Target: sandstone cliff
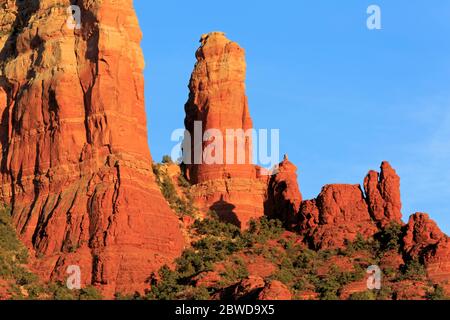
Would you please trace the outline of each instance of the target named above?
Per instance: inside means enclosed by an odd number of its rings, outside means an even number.
[[[13,221],[22,239],[37,257],[33,265],[44,278],[64,279],[67,265],[81,266],[83,284],[97,284],[109,295],[119,292],[133,292],[144,288],[146,280],[151,273],[180,254],[183,243],[176,216],[169,208],[155,182],[151,167],[152,161],[148,147],[144,101],[143,56],[139,45],[141,34],[131,0],[76,1],[81,10],[81,28],[72,30],[67,25],[69,1],[65,0],[24,1],[1,1],[0,83],[1,141],[1,199],[12,207]]]
[[[244,50],[236,43],[228,40],[222,32],[213,32],[202,36],[201,45],[196,54],[197,61],[189,85],[190,92],[189,99],[185,107],[186,114],[185,126],[191,137],[184,143],[189,145],[190,149],[185,148],[186,174],[189,181],[195,185],[194,195],[198,204],[204,211],[213,210],[223,219],[245,228],[251,219],[263,216],[264,212],[263,204],[266,186],[265,181],[258,179],[258,168],[252,164],[252,142],[251,135],[238,139],[237,136],[227,134],[227,130],[241,130],[245,132],[253,127],[249,111],[245,88],[246,67]],[[209,129],[221,134],[224,139],[203,139],[205,134]],[[195,128],[196,122],[201,125],[201,130],[196,134]],[[216,142],[221,145],[223,152],[219,154]],[[215,159],[209,163],[208,157]]]

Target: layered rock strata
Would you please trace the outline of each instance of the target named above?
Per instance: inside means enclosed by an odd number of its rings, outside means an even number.
[[[140,46],[141,34],[132,1],[90,0],[76,1],[80,12],[80,26],[74,26],[68,11],[71,1],[55,0],[29,1],[1,1],[1,26],[0,110],[2,118],[0,137],[2,147],[1,160],[1,199],[12,207],[13,220],[20,236],[37,258],[35,264],[42,277],[65,280],[67,265],[80,266],[83,285],[93,284],[102,288],[106,293],[142,291],[150,274],[164,264],[169,264],[182,250],[183,242],[177,219],[163,198],[155,182],[151,167],[152,161],[148,146],[144,99],[143,58]]]
[[[244,50],[236,43],[231,41],[221,32],[213,32],[202,36],[200,48],[196,52],[197,61],[189,85],[190,92],[189,99],[185,106],[185,126],[190,135],[185,141],[184,158],[186,165],[186,175],[190,182],[195,185],[193,191],[197,204],[204,211],[213,210],[224,220],[245,228],[251,219],[264,216],[264,195],[266,191],[266,178],[259,178],[259,170],[252,162],[252,139],[251,130],[253,126],[248,106],[248,101],[245,91],[246,63]]]

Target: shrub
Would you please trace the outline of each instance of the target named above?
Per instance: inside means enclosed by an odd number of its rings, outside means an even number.
[[[399,224],[395,222],[391,222],[390,224],[383,229],[377,237],[378,241],[379,239],[381,249],[384,251],[394,250],[399,251],[400,249],[401,240],[402,236],[402,226]]]
[[[349,298],[349,300],[362,300],[366,301],[377,300],[377,295],[375,291],[372,291],[368,290],[368,291],[353,293]]]
[[[446,296],[445,289],[442,287],[438,285],[436,285],[435,287],[434,285],[434,290],[430,292],[428,292],[426,296],[427,300],[449,300],[449,298],[450,297]]]
[[[183,198],[178,195],[175,185],[171,177],[168,176],[166,171],[161,169],[163,166],[159,164],[153,164],[153,171],[156,176],[156,180],[164,197],[169,204],[172,210],[173,210],[180,216],[193,216],[195,212],[192,196],[189,192],[189,183],[183,178],[179,175],[178,181],[182,181],[183,185],[183,192],[186,199]]]
[[[365,274],[361,268],[357,268],[354,272],[343,272],[339,270],[336,266],[333,266],[326,277],[318,279],[315,284],[318,292],[322,300],[335,300],[339,297],[342,287],[350,283],[358,281],[364,278]]]
[[[170,269],[168,266],[163,266],[159,272],[159,276],[161,280],[155,285],[152,286],[150,291],[147,297],[148,299],[165,300],[174,300],[179,292],[182,290],[182,286],[178,284],[178,274]]]
[[[299,269],[304,269],[311,270],[311,272],[314,268],[315,260],[317,255],[316,252],[315,252],[311,250],[307,249],[303,251],[295,258],[294,264],[294,268]]]
[[[291,285],[291,283],[295,281],[296,277],[295,278],[295,274],[292,269],[282,268],[281,268],[271,277],[273,280],[277,280],[289,286]]]
[[[69,301],[70,300],[77,300],[76,292],[69,289],[61,282],[55,282],[57,283],[50,284],[48,289],[51,295],[53,300]]]
[[[426,272],[425,267],[423,264],[416,260],[409,260],[406,264],[401,267],[401,270],[402,274],[400,275],[398,280],[423,280],[426,276]]]
[[[178,300],[201,301],[211,300],[210,299],[210,294],[207,288],[203,287],[197,287],[199,288],[192,287],[188,287],[188,288],[178,294],[177,297]]]
[[[222,284],[232,284],[237,282],[241,279],[248,278],[249,274],[247,267],[245,263],[241,258],[236,257],[234,258],[233,258],[231,262],[226,264],[225,267],[225,271],[221,273],[221,277],[222,277],[224,283]]]
[[[172,160],[171,156],[167,155],[164,155],[162,159],[162,163],[165,164],[173,164],[173,160]]]
[[[199,235],[206,235],[215,237],[226,238],[233,240],[241,238],[241,230],[235,225],[220,221],[217,215],[214,211],[210,211],[207,218],[203,220],[198,220],[194,223],[193,228]]]
[[[191,185],[183,175],[179,175],[178,178],[178,183],[182,188],[186,189],[190,187],[191,187]]]
[[[88,287],[81,289],[79,295],[79,300],[102,300],[103,297],[102,296],[98,291],[97,289],[91,286],[88,286]]]
[[[248,230],[244,236],[247,241],[251,244],[257,243],[261,244],[265,244],[267,241],[279,238],[285,230],[281,221],[277,219],[269,219],[266,217],[262,217],[259,221],[253,220],[250,222],[250,226]]]
[[[9,208],[0,208],[0,249],[4,251],[19,252],[24,248],[18,239],[14,229],[11,223],[11,214]]]

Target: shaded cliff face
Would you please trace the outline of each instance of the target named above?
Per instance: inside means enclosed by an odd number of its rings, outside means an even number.
[[[189,99],[185,106],[186,117],[185,126],[191,137],[185,143],[190,143],[190,151],[185,149],[184,159],[189,159],[190,163],[186,167],[186,174],[191,183],[195,184],[194,195],[200,208],[205,211],[214,210],[223,219],[245,228],[251,219],[263,216],[264,212],[263,204],[266,182],[258,178],[258,171],[256,166],[252,165],[252,144],[251,135],[239,139],[234,135],[229,135],[227,130],[241,130],[245,132],[253,127],[249,111],[247,98],[245,92],[245,79],[246,73],[245,52],[238,44],[227,39],[222,32],[214,32],[202,36],[200,48],[196,52],[197,61],[189,85],[190,92]],[[208,131],[212,133],[216,132],[222,134],[222,142],[218,139],[203,139]],[[214,143],[219,143],[222,147],[222,154],[218,153]],[[201,125],[201,130],[195,131],[196,123]],[[215,157],[214,161],[207,161],[208,156]],[[201,163],[195,160],[200,159]]]
[[[148,147],[144,101],[143,56],[139,46],[141,34],[131,1],[76,1],[81,10],[81,29],[70,30],[66,25],[69,1],[42,0],[21,2],[3,1],[1,46],[0,109],[2,120],[0,136],[2,145],[1,164],[2,183],[1,198],[12,206],[14,222],[22,239],[41,259],[36,259],[35,264],[40,274],[55,279],[64,279],[67,265],[81,266],[83,284],[100,285],[108,293],[141,291],[149,275],[163,264],[171,262],[182,251],[183,243],[176,216],[169,208],[155,182],[151,167],[152,161]]]
[[[298,213],[300,209],[302,201],[302,196],[298,184],[297,167],[285,156],[284,160],[280,164],[276,175],[271,176],[268,185],[267,198],[265,202],[265,211],[268,216],[273,218],[277,218],[284,222],[288,227],[295,225]]]

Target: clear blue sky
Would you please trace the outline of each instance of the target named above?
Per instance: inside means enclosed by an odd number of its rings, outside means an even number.
[[[313,198],[319,193],[323,185],[331,183],[361,183],[368,169],[378,169],[382,160],[389,160],[402,178],[403,213],[406,219],[412,212],[429,212],[445,232],[450,232],[450,1],[378,0],[313,0],[269,1],[265,0],[197,1],[170,0],[166,1],[134,0],[144,35],[142,44],[147,64],[145,72],[147,109],[151,150],[156,161],[169,152],[175,144],[169,140],[172,130],[183,127],[184,105],[188,96],[187,86],[195,61],[194,55],[201,34],[213,31],[222,31],[246,49],[248,69],[247,92],[255,128],[281,129],[281,153],[289,153],[290,159],[299,167],[299,180],[304,198]],[[382,12],[382,31],[369,31],[366,27],[366,8],[372,4],[380,5]]]

